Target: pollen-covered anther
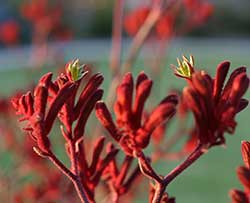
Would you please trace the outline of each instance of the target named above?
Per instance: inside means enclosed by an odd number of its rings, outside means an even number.
[[[83,71],[83,69],[85,65],[80,65],[79,60],[80,59],[77,59],[72,61],[67,64],[66,69],[67,74],[69,74],[71,79],[73,80],[71,81],[76,81],[80,79],[84,76],[86,72]]]
[[[172,65],[171,65],[174,71],[174,73],[176,76],[184,78],[189,79],[191,78],[194,71],[194,60],[193,56],[190,56],[189,59],[185,56],[182,56],[182,62],[178,57],[177,60],[178,66]]]

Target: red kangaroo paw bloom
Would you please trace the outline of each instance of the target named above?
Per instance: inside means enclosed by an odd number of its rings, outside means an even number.
[[[62,74],[54,81],[52,81],[52,73],[45,74],[40,80],[33,93],[29,92],[18,99],[14,98],[12,101],[13,105],[16,110],[17,114],[22,115],[20,121],[27,120],[27,124],[24,129],[33,137],[39,147],[34,149],[40,154],[45,154],[50,152],[50,142],[48,136],[56,118],[59,117],[59,118],[66,128],[65,131],[62,127],[62,132],[65,138],[74,140],[75,142],[83,136],[85,125],[88,118],[97,101],[101,99],[103,91],[98,88],[104,79],[99,73],[91,78],[86,86],[81,93],[77,102],[75,102],[76,98],[76,94],[81,81],[86,73],[82,69],[83,67],[79,65],[79,61],[77,59],[66,65],[66,74]],[[71,129],[74,121],[77,121],[74,130]],[[72,136],[72,131],[74,132]]]
[[[218,65],[215,78],[213,78],[205,72],[195,70],[192,63],[192,66],[187,65],[183,66],[186,61],[184,58],[184,62],[180,63],[180,68],[175,69],[182,74],[179,76],[186,78],[188,82],[188,86],[183,89],[183,97],[186,104],[193,113],[195,117],[198,139],[205,147],[211,147],[212,145],[225,144],[224,133],[227,132],[232,134],[237,124],[235,120],[236,114],[247,106],[247,101],[242,98],[249,85],[249,79],[246,74],[246,68],[241,67],[233,71],[233,72],[224,86],[225,79],[229,69],[230,63],[228,62],[223,62]]]
[[[133,103],[133,91],[134,87],[133,80],[131,73],[127,73],[124,77],[121,83],[117,88],[117,98],[114,105],[114,110],[116,117],[116,125],[113,121],[111,115],[108,110],[106,106],[103,102],[98,102],[96,106],[96,114],[99,120],[103,126],[107,129],[110,134],[115,140],[119,142],[126,154],[131,156],[136,150],[146,148],[149,142],[151,135],[155,129],[157,127],[172,117],[176,111],[176,106],[178,101],[176,95],[172,95],[165,98],[149,115],[147,120],[142,123],[142,116],[145,102],[149,95],[152,85],[152,81],[148,78],[146,74],[142,72],[137,78],[136,86],[136,90],[135,97]]]
[[[36,87],[34,91],[34,96],[29,92],[25,95],[21,96],[20,99],[15,99],[12,101],[13,105],[17,112],[17,114],[21,114],[24,116],[22,120],[28,120],[27,124],[25,128],[31,135],[35,140],[39,149],[35,151],[41,151],[41,153],[50,153],[50,142],[48,138],[48,135],[50,131],[57,114],[65,101],[67,100],[69,93],[73,87],[73,84],[69,84],[65,85],[59,93],[59,94],[55,95],[52,105],[48,106],[48,89],[51,82],[52,74],[50,73],[43,76]],[[48,111],[46,113],[47,107]]]

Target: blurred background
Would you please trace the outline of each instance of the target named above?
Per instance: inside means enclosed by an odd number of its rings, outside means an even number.
[[[108,0],[103,0],[99,1],[95,0],[74,0],[70,1],[64,0],[37,1],[27,0],[11,0],[7,1],[0,1],[0,59],[2,64],[1,68],[13,68],[23,66],[32,66],[40,64],[50,64],[65,57],[65,61],[76,57],[86,59],[106,58],[109,54],[112,29],[112,14],[114,1]],[[181,36],[171,41],[171,47],[175,47],[183,53],[185,46],[190,46],[189,41],[193,46],[199,46],[212,47],[217,50],[216,46],[223,48],[237,50],[242,44],[244,53],[249,52],[250,20],[250,14],[248,10],[250,6],[250,2],[247,0],[233,1],[235,0],[223,0],[219,1],[213,0],[208,1],[214,5],[213,13],[206,22],[198,26]],[[143,7],[149,4],[150,0],[141,1],[139,0],[127,0],[125,3],[125,16],[129,11],[139,7]],[[123,35],[124,40],[131,39],[124,30]],[[39,49],[31,49],[32,45],[37,45]],[[181,37],[187,39],[179,43]],[[14,56],[16,60],[8,60]],[[181,51],[179,46],[184,47]],[[128,43],[125,43],[124,50]],[[40,56],[36,58],[36,53]],[[237,47],[235,43],[240,44]],[[193,41],[197,39],[197,43]],[[247,45],[247,50],[244,49]]]
[[[39,79],[41,75],[49,70],[56,71],[58,67],[62,68],[67,61],[78,58],[84,63],[93,64],[96,69],[102,72],[107,79],[111,77],[108,66],[111,46],[112,20],[114,1],[110,0],[52,0],[48,1],[44,0],[37,1],[11,0],[6,1],[0,0],[0,97],[6,98],[13,94],[17,89],[24,89]],[[169,64],[176,64],[175,58],[183,55],[193,54],[196,60],[196,66],[206,70],[214,76],[216,65],[225,59],[232,62],[232,69],[239,66],[250,66],[250,0],[219,0],[221,1],[211,0],[210,3],[214,5],[213,13],[206,22],[184,35],[173,38],[168,42],[168,46],[163,59],[165,64],[161,64],[161,71],[160,80],[155,82],[153,91],[159,90],[161,98],[165,95],[167,90],[178,87],[182,90],[183,83],[172,74]],[[236,167],[242,163],[240,153],[240,141],[244,139],[250,140],[250,134],[248,121],[250,113],[249,108],[238,117],[239,126],[234,136],[227,136],[227,148],[220,147],[213,149],[171,184],[168,191],[172,195],[177,197],[177,202],[194,203],[229,202],[228,192],[232,187],[241,188],[235,172]],[[154,77],[154,72],[150,69],[147,57],[152,57],[155,53],[144,48],[132,71],[136,73],[144,70]],[[0,169],[3,174],[8,174],[13,165],[10,156],[0,152]],[[125,13],[138,7],[147,5],[150,0],[126,0],[125,5]],[[158,171],[164,174],[175,166],[178,162],[160,162],[155,165]],[[123,30],[123,56],[126,57],[126,52],[130,47],[131,37]],[[141,196],[136,203],[146,202]],[[104,87],[109,85],[106,79]]]

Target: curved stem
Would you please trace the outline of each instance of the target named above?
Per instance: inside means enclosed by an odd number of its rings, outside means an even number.
[[[171,182],[180,174],[187,168],[195,162],[204,152],[202,149],[202,145],[198,145],[196,148],[189,156],[184,162],[179,165],[174,169],[167,175],[164,178],[161,182],[157,182],[156,185],[154,196],[152,202],[153,203],[160,203],[165,190],[169,183]]]
[[[76,151],[75,153],[76,149],[75,142],[71,141],[69,143],[70,154],[70,158],[72,171],[75,175],[76,176],[78,176],[78,171],[77,160]]]
[[[166,186],[164,184],[160,183],[156,183],[156,186],[154,196],[152,202],[153,203],[160,203],[163,195],[166,188]]]
[[[204,154],[204,151],[202,149],[202,145],[198,145],[194,151],[190,154],[186,160],[174,169],[167,175],[165,176],[163,181],[165,185],[167,185],[172,181],[187,168],[195,162],[200,156]]]
[[[84,188],[83,190],[83,186],[81,182],[78,177],[74,180],[74,181],[73,183],[77,192],[78,195],[82,203],[89,203],[89,201],[86,194],[85,193]]]
[[[53,164],[65,175],[73,182],[74,181],[76,177],[75,176],[61,161],[52,153],[49,155],[48,156],[48,157]]]
[[[57,168],[65,175],[69,178],[74,185],[78,195],[82,203],[89,203],[89,201],[81,183],[78,177],[67,168],[53,153],[52,153],[48,155],[48,157]]]

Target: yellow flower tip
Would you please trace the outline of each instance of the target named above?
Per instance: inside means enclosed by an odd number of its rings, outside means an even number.
[[[85,74],[84,70],[83,72],[83,67],[86,65],[80,65],[79,59],[76,59],[70,62],[66,65],[66,70],[67,74],[69,74],[72,80],[72,81],[76,81],[82,78]]]
[[[182,60],[181,61],[178,57],[177,60],[178,66],[176,66],[172,65],[173,69],[174,69],[175,75],[176,75],[180,77],[190,79],[192,76],[193,71],[194,73],[194,60],[193,56],[190,56],[189,59],[185,56],[182,56]]]

